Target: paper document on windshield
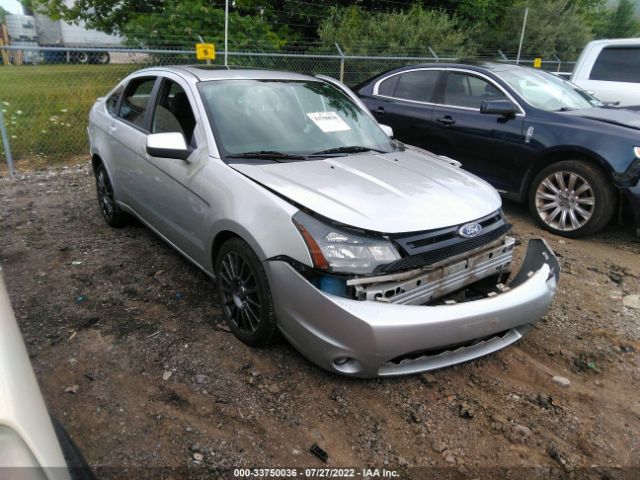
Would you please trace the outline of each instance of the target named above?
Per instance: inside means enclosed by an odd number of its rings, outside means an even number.
[[[317,112],[307,113],[307,115],[323,132],[327,133],[352,130],[335,111],[329,111],[327,112]]]

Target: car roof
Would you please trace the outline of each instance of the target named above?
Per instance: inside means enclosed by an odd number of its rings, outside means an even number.
[[[201,81],[233,79],[281,80],[289,80],[307,81],[311,80],[320,81],[317,78],[307,75],[291,72],[241,67],[229,67],[214,65],[175,65],[173,66],[163,66],[151,67],[145,70],[157,72],[160,71],[171,72],[182,76],[189,75],[192,80]]]
[[[506,63],[492,62],[468,60],[457,62],[451,62],[427,63],[410,65],[397,69],[398,71],[403,69],[420,68],[461,68],[473,70],[505,71],[514,69],[527,68],[523,66]]]

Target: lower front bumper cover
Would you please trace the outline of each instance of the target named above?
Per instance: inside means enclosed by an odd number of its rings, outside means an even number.
[[[288,264],[281,261],[266,262],[279,327],[288,340],[306,357],[321,367],[334,372],[361,377],[387,376],[409,374],[443,367],[470,360],[500,349],[520,339],[546,312],[555,294],[560,269],[557,259],[544,240],[534,239],[529,242],[526,256],[520,271],[510,284],[510,290],[490,298],[452,305],[420,306],[385,304],[373,301],[360,301],[334,296],[318,290]]]

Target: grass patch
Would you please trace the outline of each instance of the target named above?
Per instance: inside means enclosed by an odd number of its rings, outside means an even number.
[[[141,66],[133,64],[116,65],[38,65],[0,66],[0,107],[3,113],[13,156],[16,160],[27,159],[44,163],[59,163],[71,156],[88,153],[88,143],[86,131],[89,110],[97,98],[108,92],[120,79]],[[6,163],[4,151],[0,148],[0,159]]]

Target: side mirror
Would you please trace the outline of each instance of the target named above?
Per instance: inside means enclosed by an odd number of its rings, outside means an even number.
[[[486,101],[483,101],[480,108],[480,113],[486,114],[490,114],[501,115],[506,117],[510,117],[514,116],[517,112],[516,108],[510,101],[506,100],[490,100]]]
[[[146,141],[146,150],[149,155],[154,157],[186,160],[188,158],[192,151],[187,145],[183,134],[179,132],[171,132],[169,133],[158,133],[148,135]]]
[[[383,131],[388,137],[392,138],[394,134],[393,131],[392,127],[388,126],[389,125],[380,124],[380,126]]]

